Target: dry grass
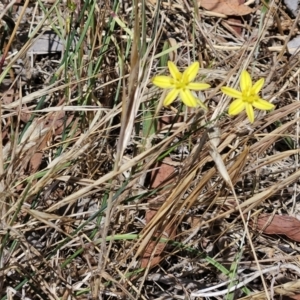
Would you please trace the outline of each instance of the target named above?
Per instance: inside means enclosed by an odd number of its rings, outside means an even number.
[[[22,4],[4,13],[16,23],[15,30],[6,26],[4,16],[1,29],[2,56],[5,60],[0,77],[1,89],[2,143],[0,147],[1,242],[0,255],[1,272],[0,299],[271,299],[277,296],[300,295],[298,243],[281,235],[267,235],[253,225],[261,212],[281,215],[298,216],[299,212],[299,73],[300,67],[299,54],[289,54],[285,45],[298,31],[297,20],[291,18],[282,5],[271,1],[266,11],[260,7],[251,15],[242,18],[240,36],[227,18],[195,8],[192,1],[160,2],[148,1],[137,4],[97,3],[93,0],[73,3],[58,0],[54,3],[39,2]],[[182,70],[196,59],[202,64],[198,80],[210,83],[213,88],[198,97],[205,97],[209,110],[186,109],[176,102],[172,109],[162,108],[163,95],[149,81],[157,73],[166,73],[166,60],[173,60]],[[257,112],[254,124],[249,123],[244,113],[234,118],[227,115],[226,111],[231,100],[220,92],[220,86],[238,87],[239,73],[246,68],[254,79],[267,78],[262,95],[277,106],[271,113]],[[38,55],[32,63],[26,54],[37,33],[53,29],[70,46],[63,54]],[[155,187],[150,182],[159,161],[175,170],[165,183]],[[150,246],[154,245],[143,269],[141,262]],[[20,34],[30,31],[27,43],[20,41]],[[162,128],[162,118],[167,116],[171,121]],[[145,222],[150,209],[156,213]],[[78,41],[71,47],[74,36]]]

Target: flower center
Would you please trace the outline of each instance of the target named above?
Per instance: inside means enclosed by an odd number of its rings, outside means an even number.
[[[175,84],[176,89],[184,89],[186,86],[187,85],[186,82],[182,81],[176,81]]]
[[[243,101],[250,103],[251,103],[251,104],[259,99],[259,96],[257,94],[253,93],[250,92],[252,91],[243,91],[242,94]]]

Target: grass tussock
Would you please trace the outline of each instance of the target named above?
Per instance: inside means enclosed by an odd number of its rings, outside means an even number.
[[[1,10],[0,47],[1,136],[0,151],[0,217],[0,299],[267,299],[300,295],[297,236],[294,240],[288,232],[265,231],[275,215],[283,216],[281,227],[285,226],[285,217],[297,219],[299,212],[299,53],[288,51],[287,44],[298,32],[297,18],[293,18],[282,4],[274,1],[251,4],[255,11],[248,16],[231,18],[200,9],[194,1],[135,1],[131,3],[115,1],[63,1],[57,0],[4,4]],[[208,109],[186,107],[178,100],[167,108],[162,105],[167,93],[151,84],[151,77],[168,74],[167,64],[170,59],[183,71],[196,60],[201,68],[195,80],[211,84],[211,89],[196,93],[198,98],[204,101]],[[241,72],[247,69],[253,81],[266,78],[260,96],[277,107],[270,112],[255,110],[255,120],[251,125],[244,111],[234,118],[226,113],[232,100],[220,91],[224,85],[238,90]],[[50,32],[58,38],[64,50],[40,52],[35,47],[36,41]],[[260,214],[267,216],[267,223],[259,227]]]

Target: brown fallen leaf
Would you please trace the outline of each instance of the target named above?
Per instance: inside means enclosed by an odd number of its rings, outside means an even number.
[[[242,26],[238,26],[241,25],[242,25],[242,18],[239,16],[231,16],[228,20],[229,24],[228,24],[238,36],[240,36],[242,32]],[[240,6],[241,5],[245,3],[245,0],[238,0]],[[230,24],[231,23],[233,24]]]
[[[207,10],[217,13],[219,13],[230,16],[241,16],[249,14],[253,12],[253,9],[243,4],[240,4],[239,0],[198,0],[199,5]]]
[[[13,102],[13,101],[17,101],[19,98],[19,94],[12,88],[10,89],[9,89],[2,93],[0,93],[1,103],[5,104],[9,104]]]
[[[286,215],[276,215],[266,214],[262,214],[258,217],[257,221],[253,222],[252,226],[253,228],[266,234],[277,234],[284,235],[291,239],[295,241],[300,242],[300,221],[294,217]]]
[[[163,251],[166,245],[165,243],[158,243],[158,245],[156,241],[150,241],[147,245],[144,251],[143,255],[141,259],[141,267],[146,268],[154,250],[155,252],[150,262],[150,268],[156,265],[160,262]],[[155,188],[166,181],[170,175],[174,172],[174,167],[168,164],[162,162],[162,163],[156,165],[155,169],[151,174],[151,188]],[[158,231],[155,235],[155,237],[172,238],[175,236],[175,231],[176,229],[172,226],[168,226],[163,230],[167,235],[167,236]],[[150,209],[146,213],[146,224],[148,224],[151,220],[157,213],[157,209],[148,208]]]
[[[65,118],[65,114],[64,110],[59,112],[51,113],[46,118],[39,121],[39,123],[42,129],[51,128],[51,131],[48,131],[45,135],[41,137],[40,142],[37,149],[32,149],[33,153],[29,163],[29,173],[31,174],[35,173],[38,169],[42,161],[44,148],[47,147],[48,140],[51,140],[53,134],[56,136],[61,134],[63,132],[64,128],[68,126],[72,122],[74,115],[69,115],[66,121]]]
[[[154,166],[154,169],[151,173],[150,188],[156,188],[161,185],[166,185],[172,181],[171,175],[174,173],[175,167],[165,162],[169,160],[172,163],[172,158],[166,158],[164,162],[158,163]],[[149,264],[150,268],[156,265],[160,262],[162,258],[162,254],[166,245],[165,243],[158,243],[155,241],[150,241],[144,250],[143,254],[141,258],[141,267],[145,269],[148,265],[150,258],[151,260]],[[159,208],[163,204],[156,200],[154,204],[149,198],[148,202],[150,205],[145,217],[146,220],[146,224],[148,224],[156,214]],[[172,225],[167,225],[163,230],[164,233],[158,231],[153,237],[171,238],[170,239],[174,238],[176,232],[176,228]],[[164,115],[159,119],[157,126],[157,130],[161,130],[173,122],[174,116]],[[152,253],[155,251],[153,255]]]
[[[149,266],[150,268],[155,266],[161,261],[163,252],[166,246],[166,243],[162,242],[153,241],[149,242],[144,251],[143,254],[141,261],[141,267],[145,269],[148,265],[149,260],[151,259]],[[175,234],[175,230],[176,230],[173,225],[168,224],[164,229],[164,233],[160,232],[157,232],[154,237],[168,238],[170,239],[174,238]],[[155,215],[156,215],[157,211],[152,209],[149,209],[146,214],[146,223],[148,224]],[[154,250],[156,252],[153,254]]]

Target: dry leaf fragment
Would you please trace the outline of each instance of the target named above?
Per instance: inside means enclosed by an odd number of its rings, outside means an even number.
[[[142,256],[141,261],[141,267],[146,268],[154,250],[155,252],[151,261],[150,262],[150,268],[156,265],[161,261],[163,252],[166,245],[165,243],[158,243],[155,241],[150,241],[146,247]],[[163,162],[157,164],[155,170],[151,174],[151,188],[155,188],[167,181],[170,176],[174,171],[174,167]],[[175,236],[175,232],[176,228],[172,225],[168,225],[163,231],[169,236],[162,234],[162,238],[172,238]],[[146,213],[146,223],[147,225],[156,214],[158,211],[150,208]],[[159,237],[161,233],[157,232],[154,237]]]
[[[148,265],[150,258],[151,260],[149,266],[151,268],[157,265],[162,260],[163,256],[163,252],[167,244],[163,242],[159,242],[151,240],[147,245],[142,256],[141,261],[141,268],[146,268]],[[173,225],[168,224],[164,230],[163,233],[158,231],[155,233],[154,238],[157,238],[161,236],[163,238],[170,238],[170,239],[174,238],[176,227],[175,229]],[[156,214],[158,210],[149,209],[146,213],[146,223],[148,224],[151,220]]]
[[[286,236],[295,241],[300,242],[300,230],[299,232],[300,225],[300,221],[294,217],[286,215],[277,215],[273,216],[270,214],[261,214],[258,218],[257,222],[255,222],[255,226],[256,230],[262,230],[263,233],[268,234],[281,234]]]
[[[40,166],[43,156],[43,150],[47,145],[48,141],[52,139],[53,131],[55,136],[59,135],[63,132],[64,128],[68,126],[72,121],[75,115],[70,115],[65,121],[65,114],[64,110],[59,112],[53,113],[48,115],[47,118],[43,119],[38,122],[43,130],[49,129],[50,130],[40,137],[39,142],[37,149],[31,149],[36,152],[31,156],[29,167],[29,173],[32,174],[36,172]]]
[[[201,7],[205,8],[205,9],[216,13],[220,13],[226,15],[230,15],[241,16],[249,14],[253,12],[253,9],[252,9],[245,5],[239,3],[239,0],[198,0],[199,3]]]
[[[232,29],[234,33],[236,33],[237,36],[240,37],[242,33],[242,28],[243,27],[238,25],[240,24],[242,25],[242,18],[238,16],[230,16],[232,17],[228,18],[228,24]],[[239,4],[242,5],[245,3],[245,0],[239,0]],[[234,24],[229,24],[232,23]]]

